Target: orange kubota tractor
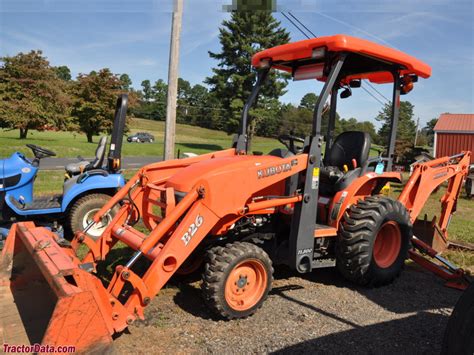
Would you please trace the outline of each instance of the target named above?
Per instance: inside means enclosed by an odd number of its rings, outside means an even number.
[[[468,171],[470,151],[418,164],[398,199],[381,196],[380,191],[388,182],[401,183],[401,174],[391,171],[397,129],[400,95],[408,93],[419,77],[428,78],[432,72],[428,65],[402,52],[354,37],[337,35],[306,40],[265,50],[253,56],[252,63],[258,73],[255,86],[243,110],[239,133],[234,140],[232,148],[186,159],[161,162],[143,167],[95,216],[93,221],[85,230],[77,232],[70,245],[61,242],[53,232],[28,222],[16,224],[7,239],[1,262],[1,332],[4,342],[27,342],[54,345],[75,345],[79,352],[109,345],[113,335],[144,316],[145,308],[174,274],[204,263],[202,289],[204,298],[211,309],[226,319],[246,317],[254,313],[265,300],[272,285],[273,265],[284,264],[303,274],[318,268],[336,266],[347,279],[361,285],[385,285],[398,276],[408,256],[457,285],[461,285],[463,273],[438,255],[447,245],[447,229],[463,181]],[[278,137],[288,149],[277,149],[266,155],[252,155],[247,152],[248,112],[271,70],[290,72],[295,80],[316,79],[325,82],[315,108],[312,129],[304,139],[289,135]],[[333,139],[338,91],[344,89],[343,98],[353,88],[360,87],[363,78],[379,84],[393,83],[392,127],[385,157],[369,158],[370,136],[364,132],[345,132]],[[417,217],[432,191],[444,182],[448,182],[439,221],[417,221]],[[118,243],[131,251],[129,261],[117,266],[109,280],[103,274],[108,255]],[[122,207],[99,239],[91,239],[86,232],[117,204]],[[330,117],[324,156],[321,123],[323,107],[330,96]],[[76,253],[85,246],[88,252],[80,258]],[[436,263],[429,261],[423,254],[439,259]]]

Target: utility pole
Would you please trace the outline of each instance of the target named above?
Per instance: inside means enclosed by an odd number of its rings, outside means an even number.
[[[170,47],[168,82],[167,107],[165,130],[164,153],[164,160],[174,159],[175,138],[176,126],[176,113],[177,103],[178,81],[179,53],[180,41],[180,36],[182,20],[183,6],[183,0],[174,0],[174,8],[172,16],[172,25]]]
[[[417,120],[416,131],[414,144],[415,148],[417,146],[417,142],[419,131],[419,125],[420,119],[418,116]]]

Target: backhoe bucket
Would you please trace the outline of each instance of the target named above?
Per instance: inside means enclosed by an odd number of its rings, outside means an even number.
[[[45,352],[46,347],[68,347],[65,352],[103,352],[111,348],[113,330],[106,321],[107,299],[101,283],[98,279],[78,267],[79,262],[70,249],[60,247],[56,241],[56,236],[48,229],[37,227],[31,222],[14,224],[8,236],[0,261],[0,340],[3,344],[16,345],[31,345],[38,344],[34,352]]]

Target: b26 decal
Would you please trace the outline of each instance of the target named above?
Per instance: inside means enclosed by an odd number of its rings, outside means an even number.
[[[181,237],[182,240],[185,246],[187,246],[199,228],[203,223],[204,222],[204,218],[198,214],[196,217],[195,222],[190,225],[187,232]]]

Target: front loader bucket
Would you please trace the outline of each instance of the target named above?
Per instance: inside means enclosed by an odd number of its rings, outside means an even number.
[[[14,224],[8,236],[0,261],[0,340],[3,344],[20,345],[42,345],[44,350],[46,346],[69,347],[65,352],[103,352],[111,348],[113,330],[107,321],[106,308],[107,298],[103,297],[103,287],[98,279],[78,267],[79,263],[71,251],[59,246],[53,233],[43,227],[37,227],[31,222]],[[35,353],[44,351],[34,349]]]

